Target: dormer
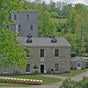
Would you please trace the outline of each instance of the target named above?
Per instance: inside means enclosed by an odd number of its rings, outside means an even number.
[[[51,40],[51,43],[57,43],[57,40],[54,36]]]

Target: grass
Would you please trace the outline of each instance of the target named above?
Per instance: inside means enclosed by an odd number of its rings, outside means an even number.
[[[61,81],[61,79],[55,78],[44,77],[40,75],[15,75],[11,76],[3,76],[6,77],[21,78],[30,79],[43,80],[44,84],[55,83]],[[23,84],[19,84],[7,83],[0,83],[0,86],[29,86],[31,85]],[[1,75],[0,77],[2,77]]]
[[[58,74],[60,76],[74,76],[82,73],[88,71],[86,70],[72,70],[68,73]]]
[[[31,85],[24,84],[20,84],[8,83],[0,83],[0,88],[1,86],[4,87],[11,87],[15,86],[13,87],[18,86],[16,87],[20,86],[18,87],[22,86],[22,87],[26,86],[30,86]]]
[[[54,78],[44,77],[40,75],[18,75],[16,76],[12,76],[10,77],[21,78],[32,79],[43,80],[44,84],[53,83],[60,81],[60,79]]]
[[[88,77],[85,77],[83,81],[85,82],[88,83]],[[86,81],[84,81],[84,80],[85,80]]]

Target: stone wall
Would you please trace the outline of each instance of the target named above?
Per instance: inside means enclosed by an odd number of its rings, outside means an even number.
[[[47,72],[51,70],[52,68],[54,72],[55,66],[55,64],[58,64],[59,65],[58,69],[59,67],[59,72],[58,70],[59,73],[68,72],[70,71],[71,65],[70,58],[71,60],[71,53],[70,48],[66,47],[61,48],[57,47],[47,47],[49,48],[45,47],[41,47],[43,48],[37,47],[39,48],[31,48],[30,57],[31,72],[33,72],[33,66],[36,65],[38,66],[38,69],[37,69],[39,73],[41,73],[40,69],[40,65],[44,65],[44,72]],[[59,57],[55,57],[54,55],[54,51],[55,49],[59,49]],[[44,49],[45,54],[44,57],[41,58],[40,55],[40,49]]]

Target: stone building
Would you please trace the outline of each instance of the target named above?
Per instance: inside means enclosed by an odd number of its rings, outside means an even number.
[[[71,69],[77,69],[78,70],[85,69],[85,59],[84,61],[83,57],[80,57],[78,56],[71,59]]]
[[[4,74],[2,73],[9,74],[13,74],[17,72],[21,74],[28,74],[37,73],[35,72],[40,73],[58,73],[69,72],[71,67],[70,58],[71,60],[71,46],[66,39],[62,38],[47,38],[43,37],[37,38],[39,37],[35,38],[30,38],[29,40],[25,37],[19,37],[17,39],[20,41],[20,45],[25,46],[30,49],[30,55],[28,55],[27,59],[26,57],[27,62],[27,66],[23,68],[20,68],[16,66],[12,66],[8,68],[6,67],[0,68],[3,70],[0,70],[0,74]]]
[[[34,37],[37,37],[38,31],[38,11],[33,11],[35,10],[31,11],[32,10],[28,11],[30,10],[26,10],[22,11],[12,11],[9,18],[14,22],[10,25],[11,30],[14,31],[19,34],[19,36],[25,37],[29,34],[30,34]],[[6,25],[7,27],[9,26],[7,25]]]

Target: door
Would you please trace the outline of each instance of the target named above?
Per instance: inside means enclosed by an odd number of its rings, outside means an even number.
[[[77,66],[77,70],[81,70],[81,66],[82,66],[80,61],[79,63],[78,61]]]
[[[44,73],[44,65],[40,65],[40,72],[43,73]]]

